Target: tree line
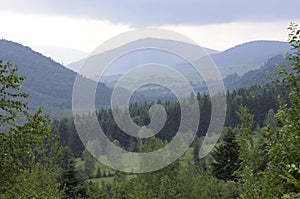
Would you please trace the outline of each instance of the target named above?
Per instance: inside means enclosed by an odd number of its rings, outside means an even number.
[[[278,96],[287,97],[286,89],[272,84],[268,84],[263,86],[253,86],[249,88],[240,88],[231,92],[227,92],[227,108],[225,126],[230,127],[236,127],[240,121],[238,117],[237,111],[241,105],[247,107],[254,116],[255,125],[262,126],[267,118],[269,109],[271,109],[275,111],[279,109]],[[122,131],[115,122],[111,108],[101,108],[97,113],[98,120],[101,127],[107,136],[112,141],[117,140],[125,150],[137,151],[138,140]],[[53,121],[53,132],[59,135],[61,144],[70,147],[72,154],[76,157],[81,157],[84,147],[78,135],[72,117]],[[164,141],[170,141],[176,134],[178,130],[181,118],[180,105],[178,101],[173,101],[161,102],[156,102],[164,107],[167,113],[167,120],[165,125],[161,131],[155,136]],[[198,92],[197,98],[200,109],[200,118],[197,133],[198,138],[205,136],[210,122],[211,112],[211,103],[209,95],[205,94],[200,95]],[[148,110],[154,103],[146,103],[140,104],[136,103],[130,104],[129,111],[135,123],[141,126],[148,125],[150,121],[149,113]],[[81,120],[88,120],[89,115],[84,115]]]

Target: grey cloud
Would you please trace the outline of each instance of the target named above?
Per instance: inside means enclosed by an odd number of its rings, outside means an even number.
[[[278,0],[206,0],[128,0],[60,0],[56,1],[50,0],[0,0],[1,5],[0,10],[10,10],[14,11],[44,14],[51,14],[64,15],[74,17],[85,17],[108,20],[114,23],[123,23],[138,27],[167,25],[186,24],[191,25],[217,23],[240,21],[263,21],[286,20],[294,20],[300,18],[298,10],[300,6],[300,0],[288,0],[284,1]]]

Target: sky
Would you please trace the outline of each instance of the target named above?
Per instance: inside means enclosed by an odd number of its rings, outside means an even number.
[[[100,44],[115,35],[134,29],[148,27],[164,28],[178,32],[190,38],[202,46],[222,51],[239,44],[255,40],[274,40],[287,41],[287,29],[290,22],[300,23],[300,16],[299,12],[300,4],[299,0],[226,0],[112,0],[0,0],[0,38],[10,40],[43,51],[49,46],[77,50],[77,57],[90,53]],[[57,57],[62,62],[70,62],[74,58],[64,59]]]

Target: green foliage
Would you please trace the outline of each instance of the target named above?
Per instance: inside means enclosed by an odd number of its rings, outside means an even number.
[[[254,86],[250,88],[241,88],[232,92],[228,92],[227,97],[227,109],[225,126],[234,127],[238,125],[239,119],[236,112],[239,108],[240,105],[246,106],[254,116],[255,124],[262,126],[265,120],[268,111],[272,108],[275,112],[279,107],[277,96],[280,95],[285,96],[285,92],[282,88],[271,85],[262,86]],[[139,150],[138,145],[138,139],[128,135],[120,129],[114,120],[111,109],[107,108],[101,108],[97,113],[98,120],[101,127],[107,136],[112,140],[117,140],[125,150],[136,152]],[[59,134],[62,146],[69,146],[73,154],[76,158],[81,157],[84,147],[76,131],[72,118],[65,118],[58,121],[56,119],[53,123],[54,128],[53,131]],[[181,114],[180,107],[178,102],[160,102],[167,112],[167,119],[166,123],[160,132],[154,136],[163,141],[171,141],[177,132],[178,130],[181,118]],[[210,120],[210,97],[204,94],[202,95],[198,94],[197,97],[200,109],[200,116],[199,127],[197,131],[197,136],[200,140],[206,133]],[[145,103],[141,104],[133,103],[135,104],[130,104],[129,111],[132,118],[138,125],[145,126],[149,124],[150,120],[148,111],[153,103]],[[93,148],[97,148],[95,153],[97,158],[98,157],[108,152],[109,149],[106,143],[100,139],[95,139],[89,142],[95,142]],[[86,125],[87,131],[87,137],[93,137],[93,129],[91,125]],[[78,121],[88,123],[90,115],[87,115],[83,117],[78,117]],[[84,144],[88,140],[83,140]]]
[[[238,169],[235,173],[238,178],[238,185],[240,192],[240,197],[245,199],[264,198],[266,193],[261,187],[262,185],[261,176],[261,172],[264,168],[265,162],[265,153],[263,145],[259,136],[261,133],[260,129],[254,129],[254,116],[250,114],[246,107],[241,106],[238,114],[240,118],[241,122],[240,129],[240,136],[236,139],[240,147],[239,154],[240,161],[240,165]]]
[[[248,113],[248,110],[242,107],[239,114],[242,121],[242,124],[240,129],[242,133],[239,139],[239,143],[241,147],[240,153],[241,163],[240,169],[237,171],[237,175],[240,177],[239,186],[241,192],[240,197],[245,198],[298,198],[300,190],[300,155],[299,151],[300,141],[300,76],[300,31],[295,23],[288,28],[291,32],[289,35],[289,42],[292,47],[291,53],[288,53],[286,59],[290,62],[291,70],[287,70],[283,67],[278,68],[278,75],[276,81],[279,85],[287,90],[288,96],[288,100],[282,97],[280,100],[280,107],[276,114],[269,112],[265,121],[266,127],[263,128],[264,133],[254,129],[253,116]],[[257,133],[258,131],[264,138],[264,142],[261,142]],[[272,118],[275,117],[276,121]]]
[[[129,190],[128,192],[129,187],[127,183],[125,174],[121,172],[116,172],[116,174],[114,178],[112,189],[113,197],[111,198],[116,199],[124,199],[128,198]]]
[[[97,170],[96,176],[94,177],[99,178],[100,178],[102,174],[101,173],[100,167],[98,167]]]
[[[201,162],[199,155],[201,144],[200,140],[199,139],[195,139],[193,143],[193,156],[194,162],[196,166],[200,165],[200,160]]]
[[[235,127],[239,125],[240,121],[238,116],[237,111],[241,105],[247,107],[254,116],[254,120],[256,125],[262,126],[267,112],[272,108],[275,112],[279,107],[278,98],[278,94],[284,97],[287,95],[285,90],[281,87],[272,84],[268,84],[264,86],[254,86],[247,89],[245,88],[240,88],[231,92],[227,92],[227,109],[225,126]]]
[[[97,161],[87,150],[86,148],[83,152],[82,156],[84,161],[84,173],[87,178],[90,178],[94,177],[95,163]]]
[[[189,156],[176,161],[167,167],[157,171],[135,175],[129,175],[106,168],[86,151],[76,132],[74,122],[70,119],[54,120],[52,129],[48,118],[41,115],[41,108],[31,115],[27,103],[27,94],[22,92],[22,82],[26,79],[18,74],[18,69],[9,62],[4,65],[0,59],[0,143],[0,198],[163,198],[250,198],[295,198],[299,196],[300,188],[300,155],[299,151],[300,141],[300,30],[294,24],[290,28],[289,40],[293,50],[287,56],[286,63],[292,68],[278,68],[278,80],[279,86],[269,85],[238,89],[227,94],[228,105],[227,110],[226,126],[236,127],[241,122],[238,128],[229,128],[222,141],[215,149],[211,156],[199,160],[200,143],[207,130],[210,120],[211,104],[209,95],[196,95],[201,111],[197,140],[189,151]],[[100,125],[113,143],[133,152],[147,152],[154,151],[164,146],[173,138],[179,127],[181,116],[179,102],[157,102],[165,107],[168,117],[166,124],[159,133],[148,139],[137,139],[125,134],[115,123],[110,109],[102,109],[97,112]],[[66,73],[56,76],[63,78],[52,80],[47,88],[42,82],[46,79],[44,72],[52,74],[53,68],[47,66],[43,72],[35,62],[32,68],[24,68],[22,63],[22,74],[33,74],[29,70],[37,72],[40,76],[25,85],[25,89],[30,89],[30,93],[37,93],[59,99],[52,101],[62,107],[62,101],[68,104],[70,95],[69,84],[61,88]],[[135,104],[130,105],[130,114],[135,122],[141,126],[149,124],[150,120],[148,110],[153,103]],[[93,149],[97,150],[97,158],[109,151],[112,159],[117,160],[122,159],[124,163],[128,158],[120,156],[99,140],[83,140]],[[36,53],[31,61],[57,67],[62,73],[65,69],[50,60],[46,60]],[[282,62],[282,57],[278,56],[269,60],[261,70],[267,70],[269,66],[278,61]],[[135,166],[146,167],[152,164],[149,160],[144,159]],[[18,51],[17,60],[20,53],[31,53],[30,49],[21,49],[17,46]],[[247,82],[253,74],[262,74],[255,70],[243,79]],[[77,166],[71,155],[82,157],[84,161],[77,161]],[[70,147],[71,153],[64,152],[60,145]],[[87,125],[87,138],[93,131],[93,127]],[[144,127],[140,133],[152,134]],[[83,116],[79,121],[86,121],[91,116]],[[73,73],[69,71],[69,80],[75,78]],[[282,96],[280,105],[277,100],[278,94]],[[83,175],[92,179],[84,181]],[[259,76],[265,81],[266,75]],[[106,95],[110,92],[104,89]],[[240,112],[235,112],[240,106]],[[264,125],[263,131],[259,128]],[[49,93],[52,88],[53,93]]]
[[[220,198],[229,199],[238,197],[238,192],[234,183],[229,181],[230,182],[225,182],[225,181],[214,178],[210,172],[199,172],[199,169],[195,168],[191,163],[181,169],[179,178],[181,183],[180,188],[181,198]]]
[[[61,179],[61,183],[60,185],[61,189],[64,189],[64,198],[69,198],[86,197],[87,195],[87,189],[83,179],[81,179],[78,172],[75,167],[75,163],[74,159],[70,158],[68,164],[67,168],[62,174]]]
[[[277,122],[275,118],[275,113],[273,109],[270,109],[268,112],[264,121],[264,125],[262,125],[266,127],[267,125],[269,128],[276,129],[277,127]]]
[[[6,124],[11,126],[10,128],[16,127],[14,124],[16,120],[20,116],[20,112],[26,114],[27,104],[22,101],[28,97],[28,95],[21,92],[22,87],[22,83],[25,79],[25,77],[21,77],[18,73],[18,68],[12,65],[10,61],[5,64],[2,63],[2,60],[0,60],[0,84],[1,86],[0,91],[1,95],[0,97],[1,119],[0,117],[1,126],[6,125]]]
[[[292,24],[289,28],[290,32],[289,37],[289,42],[292,47],[292,52],[287,54],[287,58],[291,63],[292,71],[286,71],[283,67],[278,69],[278,73],[280,77],[277,81],[278,83],[286,88],[289,94],[288,97],[289,102],[288,103],[283,99],[281,99],[280,108],[276,114],[275,117],[279,126],[279,129],[266,128],[266,137],[265,141],[267,146],[267,153],[269,160],[266,171],[264,176],[268,187],[270,187],[270,197],[280,197],[289,198],[288,196],[294,193],[300,193],[300,155],[299,151],[300,141],[300,66],[300,30],[296,24]]]
[[[56,166],[61,149],[51,131],[49,119],[41,114],[41,109],[38,109],[34,114],[30,114],[26,101],[28,95],[22,92],[21,90],[24,77],[19,76],[18,69],[9,62],[4,64],[0,60],[0,80],[1,84],[0,93],[0,112],[1,116],[0,121],[1,128],[0,133],[0,155],[1,159],[0,170],[0,194],[1,198],[31,198],[39,196],[46,198],[48,197],[59,198],[60,194],[56,178],[59,174],[59,170]]]
[[[223,139],[223,143],[221,143],[221,145],[216,146],[213,152],[212,153],[213,158],[214,156],[214,161],[212,164],[212,174],[216,177],[223,180],[235,180],[234,172],[238,169],[239,165],[239,150],[240,148],[236,140],[236,133],[230,128],[228,128],[225,134]]]

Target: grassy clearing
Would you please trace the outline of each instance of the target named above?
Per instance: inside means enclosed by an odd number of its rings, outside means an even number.
[[[102,177],[89,179],[88,181],[99,184],[99,187],[102,183],[109,184],[113,183],[114,176],[116,171],[113,169],[109,167],[98,161],[95,164],[94,176],[96,176],[97,170],[99,167],[102,175]],[[139,162],[134,160],[134,159],[130,154],[126,154],[122,157],[124,168],[128,168],[128,172],[131,172],[129,168],[139,167]],[[184,168],[189,162],[193,161],[193,149],[191,146],[184,154],[183,156],[179,158],[180,165]],[[77,158],[76,161],[76,168],[81,171],[85,170],[84,169],[84,162],[81,158]],[[138,174],[130,174],[126,175],[127,180],[129,180],[137,176]],[[206,145],[204,149],[212,147],[212,145]],[[106,173],[105,174],[105,175],[102,174]]]
[[[95,176],[97,172],[97,170],[99,167],[102,175],[103,175],[105,172],[106,176],[110,174],[110,175],[114,175],[115,174],[115,170],[105,165],[98,161],[96,161],[95,164],[95,169],[93,173]],[[86,162],[81,159],[82,158],[77,158],[76,161],[76,166],[77,170],[82,171],[84,170],[84,162]]]
[[[114,177],[113,176],[111,177],[105,177],[97,178],[89,179],[88,181],[92,182],[93,183],[101,185],[102,183],[102,182],[106,184],[112,184],[113,182]],[[137,176],[136,174],[128,174],[130,175],[126,175],[126,180],[128,180],[129,181]]]

